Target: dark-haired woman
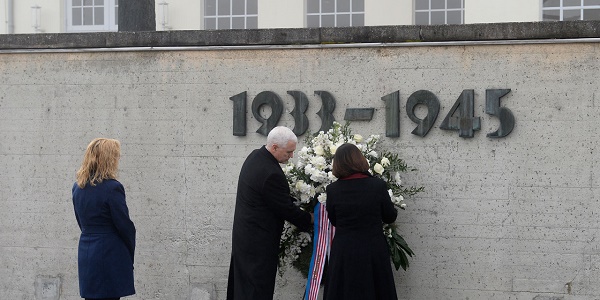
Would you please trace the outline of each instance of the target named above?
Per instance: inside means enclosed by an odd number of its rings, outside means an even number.
[[[383,232],[383,223],[391,223],[396,220],[397,212],[391,200],[384,181],[370,175],[368,162],[357,147],[352,144],[342,144],[335,153],[333,163],[333,175],[337,177],[337,181],[327,186],[326,190],[327,196],[326,207],[330,221],[336,228],[332,244],[323,299],[332,300],[397,299],[395,285],[391,265],[389,248]]]

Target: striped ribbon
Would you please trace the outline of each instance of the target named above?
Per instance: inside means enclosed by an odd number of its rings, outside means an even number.
[[[314,225],[313,250],[309,268],[306,288],[304,296],[304,300],[316,300],[317,298],[323,273],[325,262],[328,256],[335,229],[328,220],[326,206],[318,202],[317,203],[314,209]]]

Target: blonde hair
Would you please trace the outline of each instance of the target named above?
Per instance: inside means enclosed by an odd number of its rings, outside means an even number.
[[[92,187],[106,179],[116,179],[117,175],[119,158],[120,158],[120,142],[114,139],[100,138],[96,138],[90,142],[86,149],[81,167],[77,172],[77,184],[80,188],[84,188],[89,183]]]

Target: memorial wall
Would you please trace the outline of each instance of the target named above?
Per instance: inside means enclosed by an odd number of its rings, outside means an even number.
[[[115,138],[122,142],[119,178],[125,188],[131,217],[137,228],[135,275],[137,294],[126,299],[225,299],[231,244],[231,233],[238,173],[247,154],[266,142],[261,130],[280,124],[298,130],[300,150],[306,137],[336,122],[349,122],[352,133],[381,136],[380,148],[397,153],[414,171],[401,174],[404,186],[424,186],[424,191],[405,199],[408,208],[399,212],[397,227],[415,253],[407,270],[394,271],[399,299],[595,299],[600,297],[600,224],[600,132],[600,22],[559,22],[546,25],[539,23],[381,27],[361,29],[295,29],[206,32],[186,32],[0,35],[0,285],[0,299],[78,299],[77,248],[80,232],[72,210],[71,189],[86,146],[95,137]],[[292,268],[278,277],[274,299],[301,299],[306,279]],[[304,112],[297,105],[302,97],[308,105]]]

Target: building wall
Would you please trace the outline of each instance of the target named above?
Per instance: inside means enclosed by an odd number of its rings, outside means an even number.
[[[600,47],[597,39],[536,42],[459,43],[446,34],[447,42],[386,44],[299,44],[290,39],[286,46],[189,48],[174,52],[161,47],[82,51],[71,47],[90,48],[72,35],[48,35],[47,42],[63,40],[65,47],[41,51],[32,43],[30,51],[0,50],[0,280],[0,299],[79,299],[76,261],[79,233],[71,202],[71,188],[86,145],[97,136],[116,138],[123,142],[119,180],[124,184],[131,216],[138,229],[135,271],[137,294],[127,299],[225,299],[237,175],[247,153],[265,143],[265,137],[254,132],[260,127],[250,109],[253,98],[262,91],[272,91],[282,98],[285,110],[279,125],[295,126],[290,113],[295,103],[286,91],[299,90],[308,96],[309,131],[318,131],[320,100],[314,91],[328,91],[336,98],[335,119],[342,122],[346,108],[375,108],[374,119],[350,124],[354,133],[382,135],[381,147],[398,153],[416,171],[403,175],[404,185],[425,187],[425,191],[407,200],[408,210],[399,212],[398,227],[416,254],[407,271],[394,272],[400,299],[594,299],[600,297],[597,216],[599,212],[600,176],[598,118]],[[460,137],[456,131],[440,129],[440,125],[464,90],[474,90],[474,116],[480,118],[481,127],[472,138]],[[430,132],[423,138],[410,133],[416,126],[406,114],[407,98],[419,90],[431,91],[442,105]],[[486,137],[501,125],[498,118],[485,112],[487,89],[511,89],[499,104],[511,111],[517,123],[513,131],[503,139]],[[400,92],[400,137],[385,137],[386,116],[383,95]],[[291,271],[278,278],[275,299],[298,299],[303,293],[304,278]],[[248,93],[246,136],[233,136],[233,103],[229,98],[243,92]],[[571,23],[579,33],[599,23]],[[132,36],[120,32],[113,37],[124,43]],[[429,113],[423,106],[414,112],[421,119]],[[97,34],[89,40],[106,40],[107,35]],[[173,33],[162,40],[177,40]],[[395,28],[382,27],[382,34]],[[34,36],[17,37],[34,41]],[[158,38],[149,36],[147,45]]]
[[[292,0],[288,1],[268,0],[260,0],[258,7],[258,28],[301,28],[305,27],[305,15],[306,9],[304,0]]]
[[[167,1],[168,5],[167,21],[170,28],[166,28],[166,30],[196,30],[204,28],[203,21],[203,1]],[[157,30],[163,30],[161,25],[162,19],[162,8],[160,4],[163,1],[157,0],[155,9],[156,17]]]
[[[495,0],[480,1],[474,0],[465,0],[465,24],[507,22],[528,22],[541,20],[541,1]],[[15,33],[35,33],[32,26],[31,7],[37,5],[41,7],[41,28],[43,32],[50,33],[65,32],[65,0],[48,0],[44,1],[34,0],[13,0],[14,10]],[[259,28],[305,28],[305,0],[278,1],[274,0],[259,0],[259,13],[258,24]],[[365,26],[393,25],[413,25],[413,0],[381,0],[379,1],[365,1]],[[194,30],[203,29],[203,1],[193,0],[180,0],[178,1],[168,1],[168,30]],[[3,13],[0,14],[0,33],[8,33],[6,8],[10,0],[0,0],[0,7]],[[156,0],[157,30],[164,30],[161,25],[162,17],[161,1]]]
[[[541,9],[542,5],[541,1],[533,0],[528,1],[510,0],[497,0],[489,1],[465,0],[465,24],[482,23],[515,22],[522,22],[541,21]]]
[[[400,0],[396,1],[392,0],[383,0],[381,1],[365,1],[365,25],[368,26],[395,25],[412,25],[414,14],[413,0]]]

